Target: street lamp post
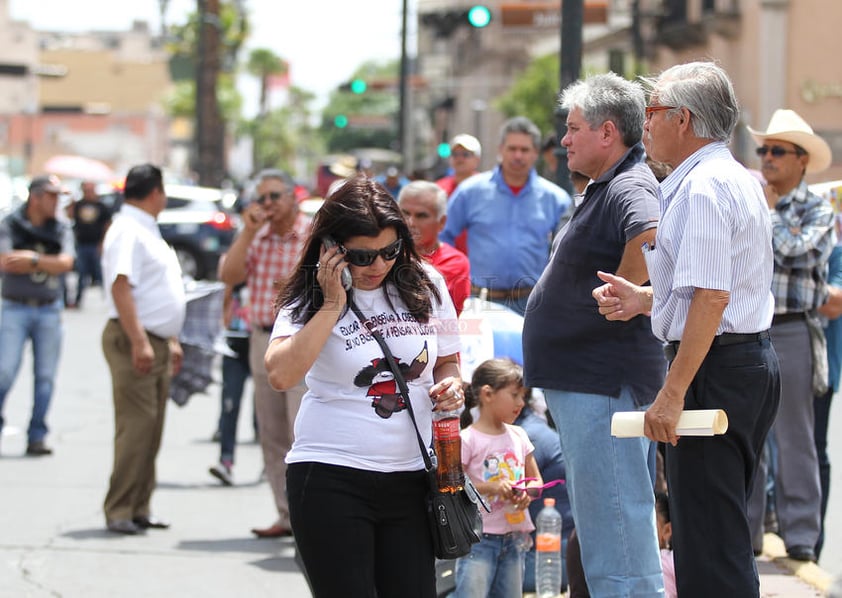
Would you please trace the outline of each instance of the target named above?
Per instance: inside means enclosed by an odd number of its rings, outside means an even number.
[[[560,51],[560,92],[569,85],[579,79],[580,75],[582,55],[582,30],[584,14],[583,0],[561,0]],[[572,193],[572,184],[570,180],[566,149],[560,144],[554,149],[557,160],[556,173],[556,183],[567,191]],[[554,112],[557,136],[559,143],[566,133],[566,125],[567,111],[558,106]]]

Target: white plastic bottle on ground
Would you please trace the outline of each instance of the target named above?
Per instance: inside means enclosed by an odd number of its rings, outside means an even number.
[[[536,520],[536,543],[535,570],[536,591],[538,598],[552,598],[559,595],[562,581],[561,541],[562,521],[561,514],[555,509],[555,498],[544,498],[544,507],[539,513]]]

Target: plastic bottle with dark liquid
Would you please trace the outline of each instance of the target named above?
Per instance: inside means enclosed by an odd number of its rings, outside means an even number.
[[[437,473],[438,491],[443,492],[449,492],[453,493],[462,490],[464,483],[464,475],[461,460],[461,445],[459,411],[449,411],[447,412],[433,412],[433,428],[434,444],[438,462]]]

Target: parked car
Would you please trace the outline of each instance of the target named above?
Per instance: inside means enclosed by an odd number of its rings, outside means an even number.
[[[219,259],[232,243],[238,230],[238,217],[231,209],[236,198],[232,191],[187,185],[166,184],[167,206],[158,216],[158,223],[162,236],[175,249],[184,275],[197,279],[215,279]],[[122,192],[116,191],[101,197],[114,211],[119,210],[123,199]]]

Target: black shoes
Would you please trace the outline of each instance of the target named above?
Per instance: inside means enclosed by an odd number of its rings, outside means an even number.
[[[130,520],[107,520],[107,529],[112,532],[127,535],[136,535],[143,530]]]
[[[788,557],[793,560],[805,562],[817,562],[817,557],[813,548],[808,546],[793,546],[787,550]]]
[[[132,523],[140,529],[143,530],[150,529],[167,529],[170,527],[170,523],[150,516],[139,516],[132,519]]]
[[[45,456],[50,455],[53,453],[52,449],[47,446],[44,441],[37,441],[28,444],[25,455],[30,456]]]
[[[144,516],[138,516],[131,520],[125,519],[107,520],[107,529],[112,532],[127,535],[135,535],[143,532],[148,529],[166,529],[170,527],[170,523],[152,517]]]

